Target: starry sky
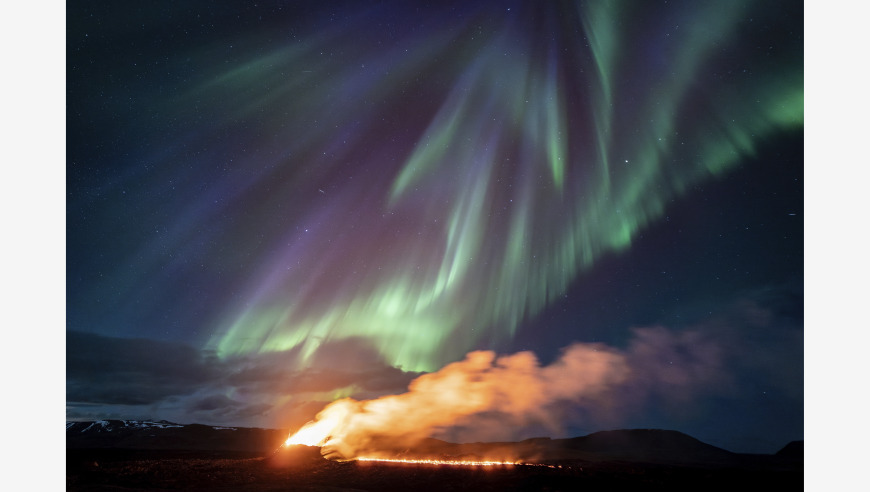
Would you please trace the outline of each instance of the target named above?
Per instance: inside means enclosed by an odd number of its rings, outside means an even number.
[[[270,427],[299,426],[332,400],[402,393],[412,379],[463,359],[469,351],[531,352],[546,366],[573,343],[600,347],[626,358],[631,376],[608,389],[607,404],[574,403],[564,410],[562,437],[615,428],[669,428],[736,452],[775,452],[791,440],[804,439],[804,14],[801,2],[697,1],[548,2],[498,1],[265,1],[256,3],[156,2],[133,6],[102,2],[67,2],[66,23],[66,419],[155,418],[179,422]],[[510,430],[504,438],[519,439],[542,433],[535,428]]]

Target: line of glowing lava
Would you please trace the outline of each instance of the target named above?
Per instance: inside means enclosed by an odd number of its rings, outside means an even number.
[[[553,465],[503,461],[477,461],[455,460],[419,459],[401,459],[381,458],[361,457],[355,459],[356,461],[369,462],[404,463],[405,464],[424,464],[435,465],[458,466],[542,466],[552,468],[557,468],[557,466]]]
[[[360,458],[356,458],[357,461],[376,462],[404,463],[415,464],[450,465],[483,466],[512,466],[520,463],[501,461],[474,461],[452,460],[420,459],[402,459],[380,458],[372,458],[362,457]]]

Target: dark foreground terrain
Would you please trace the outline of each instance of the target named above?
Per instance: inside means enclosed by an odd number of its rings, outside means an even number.
[[[322,458],[301,460],[295,464],[278,463],[270,456],[256,456],[246,453],[191,451],[81,450],[67,451],[67,491],[173,490],[254,491],[298,490],[302,491],[383,490],[439,491],[460,490],[489,491],[522,490],[619,490],[626,486],[629,490],[715,490],[730,491],[765,490],[803,490],[802,467],[763,464],[738,467],[713,467],[622,462],[561,462],[556,467],[521,465],[488,467],[331,461]]]
[[[534,439],[510,443],[453,444],[435,440],[420,443],[412,449],[392,450],[393,457],[425,456],[444,459],[478,459],[484,456],[520,459],[528,465],[469,466],[325,460],[320,448],[301,446],[271,448],[271,437],[264,437],[259,446],[270,446],[267,450],[240,449],[238,438],[255,436],[221,429],[183,427],[134,429],[128,422],[122,425],[109,422],[94,434],[95,426],[84,432],[77,426],[67,427],[66,484],[69,491],[196,490],[207,491],[385,491],[398,490],[423,491],[616,490],[720,491],[803,490],[803,442],[791,443],[776,455],[750,455],[733,453],[705,444],[679,432],[654,430],[609,431],[571,439]],[[209,442],[198,449],[179,450],[168,448],[169,440],[154,441],[169,435],[183,443]],[[181,439],[193,432],[203,441]]]

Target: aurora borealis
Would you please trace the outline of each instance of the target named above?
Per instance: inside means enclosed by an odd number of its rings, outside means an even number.
[[[411,379],[462,359],[470,350],[533,351],[546,361],[571,343],[601,343],[624,354],[637,375],[614,392],[613,401],[630,410],[605,418],[596,409],[578,409],[565,432],[617,426],[670,427],[730,448],[771,451],[802,434],[802,251],[803,10],[796,2],[277,2],[240,7],[185,1],[133,7],[71,2],[67,14],[67,418],[159,418],[233,425],[298,425],[331,400],[401,392]],[[747,440],[759,428],[772,433]]]

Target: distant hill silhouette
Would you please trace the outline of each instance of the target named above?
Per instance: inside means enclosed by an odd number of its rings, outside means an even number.
[[[66,435],[67,449],[98,448],[157,450],[239,451],[264,453],[274,450],[281,445],[288,435],[288,430],[211,426],[196,424],[183,425],[164,421],[126,420],[103,420],[91,422],[67,422]]]
[[[648,429],[599,431],[586,436],[566,439],[534,438],[518,442],[501,442],[456,444],[429,438],[412,446],[395,447],[384,441],[375,441],[372,451],[379,450],[398,457],[409,456],[423,456],[439,459],[486,459],[503,461],[548,462],[567,460],[598,461],[621,461],[684,464],[733,464],[741,455],[704,443],[692,437],[677,431]]]
[[[597,432],[586,436],[563,440],[565,448],[583,451],[600,455],[634,461],[689,463],[701,462],[705,463],[728,462],[734,459],[735,453],[704,443],[679,431],[651,429],[634,429],[632,430],[618,430]]]
[[[803,461],[804,457],[804,441],[793,441],[788,444],[777,452],[775,456],[785,459],[796,461]]]

